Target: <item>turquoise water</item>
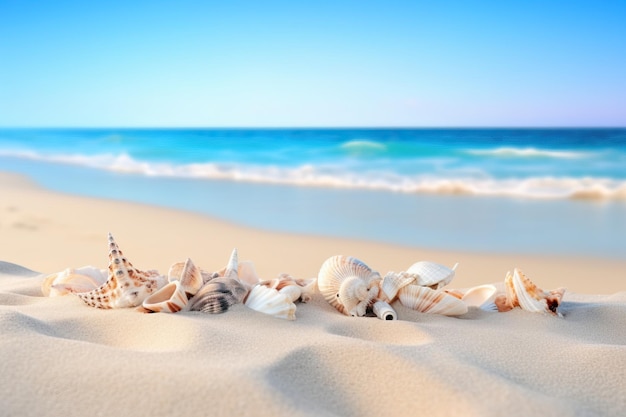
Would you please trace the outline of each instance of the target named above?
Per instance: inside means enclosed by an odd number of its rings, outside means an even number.
[[[24,173],[50,189],[79,194],[122,199],[192,210],[258,228],[359,238],[416,246],[466,250],[590,255],[626,259],[626,129],[267,129],[0,129],[0,170]]]

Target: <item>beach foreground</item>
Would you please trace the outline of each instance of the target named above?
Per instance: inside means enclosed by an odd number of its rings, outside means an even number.
[[[2,361],[0,367],[1,415],[235,415],[275,416],[324,415],[541,416],[619,416],[625,408],[626,318],[625,261],[613,260],[443,252],[351,240],[293,235],[253,230],[194,214],[128,203],[63,195],[41,189],[20,176],[0,174],[0,324]],[[337,254],[354,255],[382,273],[403,270],[417,260],[429,260],[449,265],[460,263],[452,288],[463,288],[486,283],[501,283],[507,270],[518,267],[543,288],[567,287],[561,308],[562,318],[516,310],[506,313],[491,313],[472,308],[466,315],[457,318],[420,314],[395,304],[400,321],[344,317],[317,295],[307,304],[299,304],[295,322],[276,319],[237,305],[221,316],[198,313],[141,314],[132,309],[106,311],[87,307],[75,296],[46,298],[41,295],[42,274],[90,264],[104,269],[107,262],[106,232],[113,232],[123,252],[137,268],[167,271],[170,264],[189,257],[205,270],[216,270],[225,265],[233,246],[239,249],[240,258],[253,261],[261,278],[271,278],[284,271],[298,278],[315,277],[324,259]]]

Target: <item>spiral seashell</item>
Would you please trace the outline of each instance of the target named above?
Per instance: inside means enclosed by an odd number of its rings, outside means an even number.
[[[382,279],[378,272],[372,270],[363,262],[353,257],[338,255],[327,259],[323,264],[318,275],[317,283],[320,292],[330,304],[343,314],[354,316],[364,316],[368,307],[374,302],[379,292],[379,284]]]
[[[182,287],[188,298],[190,298],[197,293],[200,288],[202,287],[204,282],[200,269],[196,267],[189,257],[186,261],[174,263],[170,268],[168,274],[168,278],[169,282],[178,281],[180,282]]]
[[[135,268],[123,255],[110,232],[108,236],[109,246],[109,255],[108,278],[106,282],[92,291],[75,294],[89,306],[106,309],[138,306],[149,296],[165,285],[167,279],[154,270],[142,271]]]
[[[250,292],[245,302],[246,306],[256,311],[276,317],[288,320],[295,320],[296,306],[292,301],[287,294],[282,293],[274,288],[270,288],[264,285],[256,285]]]
[[[560,288],[550,291],[545,291],[541,289],[523,274],[521,270],[515,268],[512,274],[508,271],[505,280],[506,295],[499,295],[494,302],[499,312],[506,312],[518,306],[526,311],[548,313],[561,317],[563,316],[558,310],[565,292],[565,288]]]
[[[143,302],[141,311],[146,312],[156,312],[175,313],[182,310],[188,303],[188,299],[186,289],[181,281],[174,280],[170,282],[153,294],[146,298]]]
[[[65,295],[71,293],[87,292],[96,289],[106,281],[107,277],[106,270],[101,270],[92,266],[86,266],[79,268],[68,268],[60,272],[48,275],[44,279],[42,286],[42,292],[44,296],[52,297]]]
[[[373,312],[376,316],[382,320],[397,320],[397,314],[391,305],[384,301],[379,300],[374,303],[372,307]]]
[[[468,309],[467,305],[461,300],[441,290],[434,290],[428,287],[411,284],[399,291],[398,297],[400,302],[404,306],[423,313],[438,314],[450,316],[461,315],[467,313]]]
[[[433,289],[439,289],[450,283],[454,277],[458,262],[451,269],[445,266],[434,262],[426,261],[421,261],[414,264],[406,270],[406,274],[416,276],[415,284],[422,286],[429,287]]]
[[[213,279],[206,283],[190,301],[188,306],[190,311],[199,311],[207,313],[216,314],[225,312],[233,305],[241,303],[248,293],[248,287],[236,279],[223,277]]]

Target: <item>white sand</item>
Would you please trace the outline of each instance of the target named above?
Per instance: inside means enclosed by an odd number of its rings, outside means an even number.
[[[19,177],[0,174],[0,260],[0,379],[0,416],[38,416],[133,415],[140,416],[209,415],[291,416],[310,415],[372,416],[401,415],[460,416],[623,416],[626,409],[626,262],[598,260],[440,252],[338,239],[315,238],[250,230],[192,214],[139,205],[62,195],[38,189]],[[214,270],[224,265],[233,246],[239,248],[241,258],[253,260],[261,276],[271,278],[283,271],[300,278],[314,277],[327,256],[342,253],[357,256],[379,271],[400,270],[424,258],[446,264],[461,262],[453,287],[503,281],[506,270],[517,266],[542,287],[568,286],[561,309],[563,318],[516,310],[506,313],[490,313],[475,309],[458,318],[419,314],[396,305],[400,320],[394,322],[342,316],[317,294],[309,304],[298,304],[297,321],[278,320],[238,305],[220,316],[200,313],[142,314],[130,309],[105,311],[87,307],[75,296],[48,298],[41,296],[39,273],[55,272],[70,266],[107,266],[106,232],[112,231],[125,255],[140,269],[156,268],[165,272],[170,264],[188,257],[205,269]]]

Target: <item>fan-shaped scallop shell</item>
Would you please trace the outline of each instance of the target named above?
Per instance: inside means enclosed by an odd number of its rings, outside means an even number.
[[[413,283],[414,284],[416,280],[416,276],[403,272],[397,273],[390,271],[384,277],[380,285],[380,289],[379,298],[392,303],[396,298],[399,291],[406,286]]]
[[[355,316],[364,316],[367,308],[372,304],[378,295],[379,289],[378,285],[382,279],[378,272],[374,271],[363,262],[351,256],[338,255],[327,259],[321,267],[318,277],[317,283],[320,292],[331,305],[344,314]]]
[[[426,261],[421,261],[414,264],[407,269],[406,273],[410,275],[414,275],[416,279],[415,283],[421,286],[430,287],[433,289],[439,289],[450,283],[454,277],[458,263],[451,268],[434,262]]]
[[[51,297],[64,295],[71,293],[87,292],[96,289],[106,281],[107,277],[106,270],[101,270],[92,266],[86,266],[79,268],[68,268],[60,272],[46,276],[42,284],[42,295]]]
[[[89,306],[106,309],[138,306],[149,296],[165,285],[167,279],[156,271],[142,271],[135,268],[124,256],[110,232],[108,236],[109,246],[109,255],[108,278],[106,282],[92,291],[75,294]]]
[[[399,300],[404,306],[423,313],[438,314],[453,316],[465,314],[468,310],[467,305],[461,300],[441,290],[436,290],[426,287],[412,284],[403,288],[398,295]]]
[[[274,317],[290,320],[295,320],[296,306],[287,294],[282,293],[274,288],[270,288],[264,285],[256,285],[250,292],[246,299],[245,304],[247,307],[259,312],[270,315]]]

